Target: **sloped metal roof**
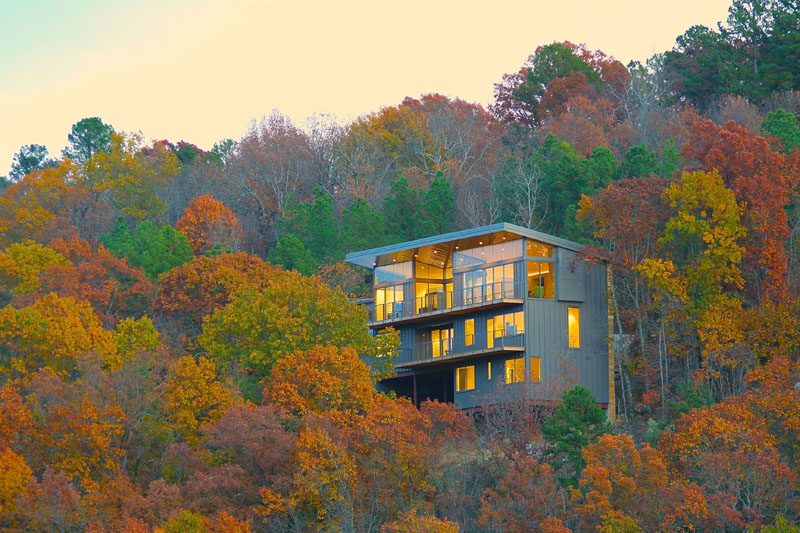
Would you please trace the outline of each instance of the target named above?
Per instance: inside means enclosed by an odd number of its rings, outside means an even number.
[[[346,262],[372,269],[379,261],[382,256],[390,256],[394,259],[409,260],[415,257],[418,249],[427,247],[428,251],[441,249],[442,256],[448,247],[439,245],[464,241],[463,245],[458,246],[463,249],[474,247],[468,243],[480,237],[486,237],[487,244],[492,234],[505,233],[529,238],[555,246],[577,252],[582,245],[571,241],[509,223],[498,223],[496,224],[442,234],[352,253],[346,255]]]

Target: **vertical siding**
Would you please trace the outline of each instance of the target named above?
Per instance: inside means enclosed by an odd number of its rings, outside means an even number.
[[[585,265],[583,261],[579,261],[574,266],[572,263],[576,256],[575,252],[560,248],[556,248],[556,299],[562,301],[583,302],[585,298],[587,280]]]

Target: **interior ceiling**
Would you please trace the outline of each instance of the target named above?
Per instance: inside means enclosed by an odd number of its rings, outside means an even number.
[[[462,250],[519,239],[520,235],[504,231],[495,233],[425,246],[418,248],[414,248],[380,256],[376,259],[378,266],[399,262],[409,261],[416,258],[417,261],[443,268],[447,267],[452,258],[452,252],[457,248]]]

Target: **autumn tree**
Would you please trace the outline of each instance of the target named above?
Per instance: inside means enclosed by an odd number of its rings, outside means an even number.
[[[709,121],[701,121],[694,125],[690,141],[683,147],[683,154],[690,168],[718,172],[725,186],[734,192],[737,202],[748,205],[742,217],[742,224],[748,229],[743,266],[747,287],[748,300],[757,303],[763,298],[774,302],[785,301],[789,291],[787,277],[788,257],[785,245],[790,231],[786,208],[795,197],[795,189],[798,183],[797,160],[782,153],[772,150],[767,139],[752,134],[740,125],[728,123],[720,128]]]
[[[41,286],[37,294],[44,294],[54,292],[63,297],[71,297],[88,301],[104,324],[113,325],[122,317],[141,317],[149,308],[155,292],[155,288],[140,269],[131,267],[127,262],[112,255],[101,245],[95,252],[88,243],[73,236],[70,240],[54,239],[49,246],[68,260],[70,264],[59,264],[50,266],[42,279]]]
[[[183,215],[177,222],[175,228],[180,232],[186,235],[196,255],[207,253],[215,245],[219,243],[226,251],[236,251],[241,237],[241,226],[238,220],[231,210],[222,203],[214,199],[209,193],[195,198],[189,203]]]
[[[264,399],[296,416],[301,416],[308,412],[323,413],[334,411],[368,411],[372,405],[375,392],[369,368],[352,348],[338,348],[334,346],[316,346],[308,350],[290,353],[279,359],[272,368],[269,377],[264,384]]]
[[[190,442],[194,442],[197,431],[201,424],[217,421],[232,401],[232,396],[223,383],[219,381],[214,363],[204,357],[196,359],[189,356],[183,356],[171,368],[164,395],[164,410],[176,431]]]
[[[10,246],[0,253],[0,291],[3,295],[2,302],[6,303],[14,297],[33,292],[40,287],[40,275],[53,265],[63,265],[70,264],[64,256],[53,250],[36,243],[30,242],[26,243],[16,243]]]
[[[671,478],[667,462],[662,454],[645,443],[638,450],[629,434],[604,435],[587,447],[583,454],[586,465],[580,483],[585,493],[584,500],[577,509],[581,517],[581,529],[594,528],[600,531],[635,531],[678,530],[685,527],[692,528],[708,523],[710,511],[703,491],[696,485]]]
[[[344,293],[331,289],[317,278],[306,278],[295,272],[275,271],[261,284],[241,287],[233,296],[229,304],[216,310],[205,320],[199,342],[220,365],[229,367],[232,374],[245,383],[265,378],[276,361],[292,352],[309,349],[319,344],[352,348],[380,373],[387,369],[397,343],[395,334],[378,335],[375,339],[369,335],[366,326],[366,310],[349,301]]]

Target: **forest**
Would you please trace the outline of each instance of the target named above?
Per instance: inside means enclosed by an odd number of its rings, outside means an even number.
[[[254,121],[241,138],[220,140],[208,152],[185,140],[145,142],[142,134],[120,132],[97,116],[76,121],[59,158],[39,144],[22,145],[0,190],[0,528],[6,531],[247,532],[266,531],[421,532],[717,531],[800,532],[800,6],[797,0],[733,0],[727,19],[715,28],[692,26],[671,49],[628,65],[584,45],[560,41],[538,47],[518,69],[494,81],[495,101],[487,108],[449,96],[428,94],[374,111],[344,125],[317,115],[301,127],[277,111]],[[392,373],[391,355],[400,341],[391,328],[373,337],[367,329],[367,310],[355,302],[370,293],[369,272],[343,263],[349,252],[504,221],[580,242],[583,256],[612,266],[611,304],[616,342],[616,421],[612,424],[587,390],[564,381],[558,404],[532,404],[509,395],[470,414],[445,403],[412,401],[376,392],[375,381]]]

